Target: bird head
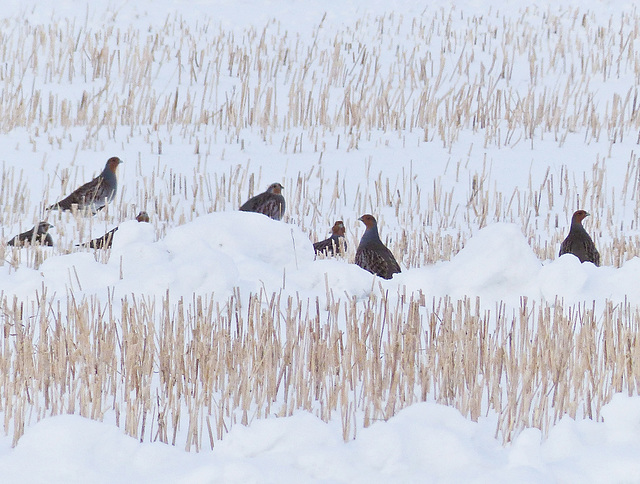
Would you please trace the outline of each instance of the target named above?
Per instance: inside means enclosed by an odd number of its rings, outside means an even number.
[[[572,223],[579,223],[581,224],[584,219],[591,214],[589,214],[589,213],[584,210],[578,210],[573,214],[572,219]]]
[[[337,220],[334,224],[332,228],[332,233],[335,235],[339,236],[343,236],[345,235],[346,229],[344,224],[342,220]]]
[[[148,214],[146,211],[142,211],[136,216],[136,220],[139,222],[144,222],[149,223],[150,221],[150,219]]]
[[[122,163],[121,159],[117,157],[112,157],[110,158],[109,158],[106,164],[107,168],[114,173],[115,173],[118,166],[118,165]]]
[[[284,188],[281,184],[276,182],[272,184],[268,187],[267,192],[275,194],[281,194],[281,192]]]
[[[48,232],[49,228],[54,227],[50,223],[43,221],[38,224],[37,233],[40,234],[44,234]]]
[[[362,221],[365,225],[367,229],[374,227],[377,225],[376,219],[371,215],[370,214],[366,214],[361,216],[358,220]]]

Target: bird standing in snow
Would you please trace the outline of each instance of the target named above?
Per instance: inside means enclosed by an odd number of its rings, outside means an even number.
[[[342,220],[337,220],[332,228],[332,235],[327,239],[313,243],[314,250],[316,254],[323,253],[326,255],[341,254],[345,254],[347,246],[345,236],[345,226]]]
[[[285,200],[281,192],[284,187],[279,183],[272,183],[265,192],[259,194],[253,197],[243,204],[240,208],[241,211],[261,213],[268,216],[273,219],[277,220],[281,220],[285,211]]]
[[[79,187],[67,197],[52,205],[47,209],[71,210],[72,205],[76,204],[78,210],[88,209],[94,214],[103,208],[106,204],[114,199],[116,193],[117,187],[116,169],[122,161],[117,157],[110,157],[106,163],[104,169],[101,174],[89,182]]]
[[[10,246],[24,246],[28,244],[35,245],[40,245],[53,246],[53,240],[51,236],[48,232],[49,228],[54,226],[46,222],[41,222],[32,229],[15,236],[6,244]]]
[[[113,236],[118,229],[118,227],[115,227],[100,237],[80,245],[86,247],[97,249],[101,249],[110,248],[112,245]],[[150,220],[149,216],[146,211],[141,211],[136,217],[137,222],[144,222],[148,223]]]
[[[362,268],[385,279],[391,279],[394,273],[400,273],[401,270],[393,254],[382,242],[379,236],[376,219],[371,214],[366,214],[358,219],[365,224],[366,229],[362,237],[356,252],[355,263]]]
[[[582,262],[591,262],[597,266],[600,266],[600,255],[595,246],[593,241],[582,225],[583,219],[590,215],[584,210],[578,210],[573,214],[569,233],[562,243],[558,256],[568,253],[575,255]]]

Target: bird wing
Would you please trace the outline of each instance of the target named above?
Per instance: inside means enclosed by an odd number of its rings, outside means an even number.
[[[333,242],[331,238],[329,238],[324,240],[313,243],[313,247],[316,254],[321,253],[326,251],[328,253],[332,254],[334,251],[334,247]]]
[[[241,211],[245,211],[261,213],[270,217],[276,220],[280,220],[283,215],[285,206],[284,199],[281,195],[272,194],[267,192],[264,192],[250,199],[246,202],[240,208]]]
[[[262,204],[265,193],[260,194],[255,196],[251,198],[247,201],[240,207],[240,211],[256,212],[258,207]]]
[[[324,240],[317,242],[313,244],[314,250],[316,254],[320,253],[333,254],[339,249],[338,241],[331,237]]]
[[[356,264],[366,270],[386,279],[391,279],[392,274],[402,272],[395,258],[389,249],[383,245],[379,246],[369,247],[358,249],[355,260]]]
[[[27,241],[30,242],[33,236],[34,230],[32,229],[30,230],[19,234],[10,239],[7,245],[12,246],[20,246],[24,245]]]
[[[109,231],[99,238],[93,239],[89,243],[81,244],[85,247],[88,247],[96,249],[110,248],[112,245],[113,236],[118,229],[118,227],[116,227]]]
[[[99,210],[105,205],[105,199],[110,199],[112,190],[104,180],[103,176],[99,176],[79,187],[68,196],[50,207],[51,208],[58,208],[65,210],[70,210],[73,204],[77,204],[80,209],[84,208],[91,205],[94,210]]]
[[[53,246],[53,240],[50,234],[46,233],[36,234],[36,238],[34,238],[35,229],[31,229],[12,238],[6,245],[13,246],[24,246],[28,244],[39,244],[49,246]]]
[[[591,262],[598,267],[600,264],[600,255],[595,246],[595,245],[589,235],[585,233],[580,237],[569,236],[562,242],[559,253],[559,256],[569,253],[575,255],[582,262]]]
[[[346,242],[343,237],[337,237],[333,236],[321,241],[317,242],[313,244],[314,250],[316,254],[326,252],[327,254],[342,253],[346,252]]]

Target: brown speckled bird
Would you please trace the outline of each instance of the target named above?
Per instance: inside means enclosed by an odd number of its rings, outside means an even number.
[[[346,229],[342,219],[335,222],[332,228],[332,235],[327,239],[313,243],[314,250],[316,254],[322,253],[326,255],[341,254],[345,254],[347,246],[345,236]]]
[[[114,199],[116,193],[117,187],[116,169],[122,161],[117,157],[110,157],[106,163],[104,169],[101,174],[89,182],[79,187],[67,197],[52,205],[47,209],[70,210],[75,203],[79,211],[87,209],[94,214],[103,208],[106,204]]]
[[[54,226],[46,222],[40,222],[38,225],[31,229],[12,238],[7,244],[10,246],[24,246],[29,244],[34,245],[38,245],[53,246],[53,240],[51,236],[48,232],[49,228]]]
[[[366,214],[358,219],[365,224],[366,228],[365,232],[362,237],[356,252],[355,263],[362,268],[385,279],[391,279],[394,273],[400,273],[401,270],[393,254],[382,242],[379,237],[376,219],[371,214]]]
[[[558,256],[568,253],[575,255],[582,262],[591,262],[597,266],[600,266],[600,255],[595,246],[593,241],[582,225],[582,220],[590,215],[584,210],[578,210],[573,214],[569,233],[562,243]]]
[[[261,213],[268,216],[273,219],[277,220],[281,220],[285,211],[285,199],[281,193],[284,187],[279,183],[272,183],[265,192],[259,194],[253,197],[243,204],[240,208],[241,211],[254,212]]]
[[[84,247],[88,247],[96,249],[101,249],[110,248],[112,245],[113,236],[119,227],[115,227],[100,237],[83,244],[78,244]],[[136,217],[137,222],[144,222],[148,223],[150,220],[149,216],[146,211],[141,211]]]

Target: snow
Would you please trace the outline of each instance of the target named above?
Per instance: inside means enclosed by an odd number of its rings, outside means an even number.
[[[71,415],[56,416],[43,420],[29,428],[14,450],[6,449],[0,459],[0,470],[6,482],[96,482],[259,482],[532,482],[627,482],[636,480],[640,469],[636,454],[640,448],[640,398],[617,395],[603,410],[605,421],[601,423],[565,417],[553,428],[545,440],[538,429],[526,429],[507,447],[501,446],[493,436],[495,425],[491,416],[472,422],[462,417],[455,409],[431,403],[419,403],[403,410],[386,422],[377,422],[362,431],[357,439],[344,444],[339,425],[324,422],[306,412],[298,412],[290,417],[260,420],[247,427],[235,426],[214,451],[194,454],[159,443],[141,443],[124,435],[117,427]]]
[[[555,133],[538,129],[530,139],[515,140],[526,130],[518,128],[511,139],[505,122],[494,139],[462,116],[447,142],[437,130],[397,130],[365,121],[353,130],[310,126],[244,126],[226,130],[210,126],[191,131],[189,123],[166,126],[104,126],[95,129],[51,123],[44,131],[18,126],[0,133],[3,168],[14,169],[0,198],[16,214],[2,221],[2,240],[33,226],[55,198],[95,175],[107,153],[117,152],[126,162],[119,168],[119,206],[88,220],[61,213],[49,214],[56,248],[6,250],[0,272],[0,294],[9,301],[24,301],[26,308],[43,294],[64,306],[70,298],[111,302],[117,315],[124,303],[140,296],[159,303],[168,293],[172,302],[201,296],[222,305],[231,297],[248,298],[257,293],[316,303],[322,309],[334,301],[355,301],[364,304],[373,296],[404,300],[404,295],[426,294],[427,306],[441,298],[478,300],[482,310],[518,311],[524,298],[540,305],[585,305],[601,312],[607,305],[640,307],[640,257],[628,252],[618,260],[614,242],[624,239],[630,246],[638,235],[636,133],[631,129],[614,143],[609,132],[563,126]],[[271,415],[232,425],[212,449],[185,451],[186,422],[180,427],[176,446],[127,436],[111,409],[98,421],[74,414],[30,416],[15,447],[9,434],[0,436],[0,474],[3,482],[245,482],[632,482],[640,480],[640,397],[611,391],[610,400],[593,419],[579,411],[574,419],[564,414],[546,430],[527,426],[505,443],[497,433],[501,418],[490,408],[474,419],[431,399],[402,408],[389,418],[365,426],[359,409],[347,438],[338,412],[326,423],[313,411],[296,410],[289,416]],[[638,15],[632,3],[547,1],[522,9],[507,2],[431,2],[432,15],[421,2],[355,1],[213,1],[59,2],[50,6],[13,0],[3,4],[4,25],[40,25],[62,18],[89,32],[112,28],[161,36],[168,47],[157,55],[149,90],[157,92],[158,108],[180,88],[180,96],[192,95],[195,112],[204,104],[203,87],[178,66],[173,49],[208,20],[212,32],[235,36],[244,48],[263,32],[271,55],[286,31],[287,44],[330,45],[334,38],[349,39],[381,54],[388,72],[402,72],[396,46],[406,45],[438,66],[440,50],[448,64],[438,96],[482,74],[493,60],[480,46],[467,47],[479,60],[463,76],[452,67],[465,51],[445,49],[447,29],[430,31],[436,40],[428,43],[410,28],[412,18],[451,17],[455,29],[468,25],[473,14],[502,30],[502,19],[523,19],[538,35],[539,57],[550,58],[567,45],[584,46],[590,35],[572,27],[583,15],[603,24],[628,12]],[[364,226],[356,219],[365,212],[376,213],[383,242],[399,248],[403,236],[426,253],[448,236],[458,248],[431,262],[399,259],[403,271],[386,282],[350,263]],[[581,64],[574,49],[532,82],[528,59],[536,52],[511,46],[504,56],[516,60],[512,77],[498,86],[514,100],[570,85],[569,72]],[[585,224],[609,261],[600,268],[556,253],[577,200],[593,206]],[[594,111],[610,113],[611,93],[625,97],[638,80],[630,62],[605,81],[596,75],[560,109],[571,111],[573,102],[592,102]],[[38,87],[43,97],[68,95],[78,102],[84,90],[99,96],[105,81],[70,73],[54,82],[43,67],[25,73],[25,85]],[[283,182],[290,209],[283,222],[235,210],[243,200],[275,181]],[[349,249],[346,257],[315,259],[311,242],[325,237],[334,220],[345,219]],[[268,87],[276,89],[274,105],[282,124],[290,113],[284,84],[253,79],[258,112]],[[109,255],[74,246],[118,225]],[[222,75],[214,89],[216,102],[228,96],[229,103],[239,98],[239,75]],[[312,99],[317,95],[324,66],[312,65],[308,78],[298,80]],[[474,215],[486,201],[504,210],[485,219]],[[543,196],[549,173],[555,178],[555,203]],[[113,85],[123,86],[116,104],[126,105],[126,79],[112,79]],[[150,211],[151,224],[131,220],[140,208]],[[526,196],[525,191],[540,193],[540,215]],[[544,22],[549,13],[560,13],[555,32]],[[473,197],[480,182],[492,201]],[[326,116],[338,118],[341,102],[334,102]],[[317,131],[316,147],[302,131]],[[400,89],[388,91],[390,101],[400,96]],[[601,176],[601,194],[594,191],[596,177]],[[436,182],[444,188],[438,196],[433,193]],[[14,201],[14,193],[23,193],[24,202]],[[439,115],[455,106],[438,106]],[[591,57],[586,70],[599,60]]]
[[[283,291],[287,294],[303,293],[317,295],[325,303],[325,275],[335,293],[370,294],[373,281],[387,289],[405,287],[411,292],[422,291],[433,296],[480,297],[489,307],[501,300],[517,306],[520,296],[552,302],[559,297],[570,303],[593,301],[603,304],[608,300],[618,303],[626,300],[635,305],[640,304],[640,285],[639,258],[635,257],[618,269],[607,267],[597,268],[591,263],[581,264],[574,256],[565,255],[543,265],[528,244],[519,227],[510,223],[496,223],[479,230],[451,260],[420,268],[405,269],[390,281],[377,280],[343,258],[315,260],[310,238],[295,225],[279,223],[259,214],[243,212],[222,212],[203,215],[188,223],[168,230],[165,237],[156,241],[152,225],[132,221],[124,222],[114,236],[111,256],[106,264],[96,260],[91,252],[80,252],[47,258],[37,270],[21,267],[16,272],[7,267],[0,281],[0,289],[8,296],[27,297],[43,286],[51,292],[70,286],[68,273],[76,271],[82,288],[75,291],[75,295],[100,293],[106,286],[113,287],[118,298],[133,293],[161,296],[169,290],[175,298],[214,293],[222,301],[237,287],[242,294],[255,293],[263,289],[268,293]]]

